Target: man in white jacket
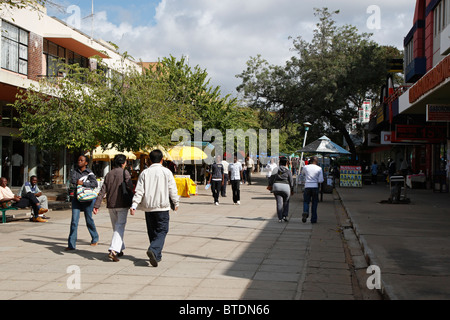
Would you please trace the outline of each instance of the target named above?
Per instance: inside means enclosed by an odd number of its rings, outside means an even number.
[[[318,164],[318,158],[315,156],[311,157],[308,165],[303,168],[301,174],[304,178],[305,183],[304,196],[304,202],[302,218],[302,221],[304,224],[309,216],[310,203],[312,202],[311,215],[311,223],[317,223],[318,216],[317,213],[317,209],[319,201],[319,190],[320,184],[324,182],[323,172],[322,168]]]
[[[174,210],[178,211],[179,199],[176,183],[173,175],[171,171],[163,166],[163,153],[159,150],[153,150],[150,155],[151,166],[140,174],[133,199],[132,207],[129,214],[134,215],[137,208],[145,211],[146,222],[150,245],[147,251],[147,254],[153,267],[157,267],[162,257],[162,251],[169,228],[169,212],[171,208],[171,202],[172,200]]]

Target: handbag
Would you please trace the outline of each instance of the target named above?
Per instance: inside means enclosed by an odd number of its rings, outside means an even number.
[[[98,194],[96,191],[90,188],[82,186],[83,185],[78,185],[76,190],[77,200],[81,202],[88,202],[92,201],[97,198]],[[88,173],[90,174],[86,176],[84,176],[79,180],[86,181],[88,177],[89,175],[93,175],[92,173]]]
[[[84,187],[82,185],[78,185],[77,188],[77,200],[81,202],[87,202],[92,201],[97,198],[98,194],[94,190],[90,188]]]
[[[128,187],[126,183],[125,170],[123,170],[123,181],[121,184],[123,200],[126,206],[130,206],[132,205],[132,201],[134,196],[134,192],[128,188]]]

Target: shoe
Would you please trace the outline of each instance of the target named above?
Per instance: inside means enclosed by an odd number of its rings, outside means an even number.
[[[38,214],[41,216],[48,212],[49,210],[44,208],[40,208]]]
[[[124,254],[124,252],[122,251],[117,254],[118,257],[122,257]]]
[[[282,223],[284,221],[280,219],[279,221],[278,219],[278,223]]]
[[[150,264],[154,267],[157,267],[158,265],[158,261],[157,261],[155,256],[153,252],[154,251],[148,250],[147,252],[147,256],[148,256],[150,260]]]
[[[51,218],[44,215],[40,217],[42,217],[42,218],[47,220],[51,219]]]
[[[44,223],[48,221],[44,219],[43,218],[38,216],[39,217],[33,217],[32,220],[34,222]]]
[[[283,221],[286,222],[288,222],[288,218],[287,217],[283,217]]]
[[[111,252],[110,250],[108,256],[112,261],[116,262],[120,261],[118,257],[118,255],[115,251],[111,250]]]
[[[218,206],[219,204],[219,202],[215,202],[215,205]]]
[[[240,201],[237,201],[237,205],[240,205]]]
[[[63,250],[68,251],[75,251],[76,249],[75,248],[67,247]]]
[[[302,222],[305,223],[306,223],[307,219],[309,215],[308,213],[303,213],[302,216]]]
[[[91,246],[97,246],[98,242],[94,242],[89,245]]]

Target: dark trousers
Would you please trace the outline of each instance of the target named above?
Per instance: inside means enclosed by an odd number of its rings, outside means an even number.
[[[247,181],[250,186],[252,183],[252,174],[253,168],[250,168],[246,170],[247,172]]]
[[[224,174],[224,182],[222,186],[221,187],[221,195],[222,197],[226,197],[226,191],[228,180],[228,174]]]
[[[146,212],[145,215],[148,235],[150,243],[148,250],[151,250],[154,254],[157,261],[160,261],[162,257],[162,252],[164,245],[166,237],[169,231],[169,224],[170,218],[169,211],[160,211],[156,212]]]
[[[310,207],[310,203],[312,204],[311,209],[311,222],[313,223],[317,222],[317,211],[319,200],[319,188],[305,188],[304,191],[304,204],[303,213],[305,213],[309,214]]]
[[[237,201],[240,201],[240,180],[231,180],[231,184],[233,199],[233,203],[237,203]]]
[[[219,202],[219,198],[220,192],[222,185],[222,181],[216,181],[212,180],[211,183],[211,190],[214,198],[214,202]]]
[[[13,207],[16,207],[21,209],[26,208],[31,206],[33,208],[34,216],[37,217],[39,212],[40,206],[37,205],[39,202],[35,195],[31,192],[21,197],[21,200],[13,205]]]

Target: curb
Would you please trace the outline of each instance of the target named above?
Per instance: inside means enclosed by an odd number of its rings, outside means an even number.
[[[376,256],[368,244],[365,238],[361,233],[360,228],[354,219],[351,212],[346,205],[343,197],[339,192],[337,188],[335,188],[337,194],[338,194],[341,203],[349,218],[351,225],[360,244],[363,251],[365,257],[369,265],[380,265]],[[381,280],[381,288],[379,290],[383,297],[388,300],[398,300],[398,299],[393,291],[393,288],[382,279]]]

